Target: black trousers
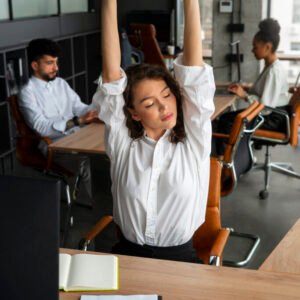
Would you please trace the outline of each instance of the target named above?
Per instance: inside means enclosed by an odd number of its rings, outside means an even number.
[[[147,244],[142,245],[136,244],[129,241],[122,236],[121,236],[120,240],[112,249],[112,253],[117,254],[133,256],[143,257],[168,260],[188,262],[197,263],[201,263],[201,260],[197,256],[196,252],[192,244],[192,240],[191,240],[184,244],[176,246],[166,247],[161,247],[146,245]]]

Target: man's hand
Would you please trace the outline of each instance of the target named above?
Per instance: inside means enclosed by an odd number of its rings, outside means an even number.
[[[98,112],[96,110],[92,110],[83,115],[79,117],[79,123],[82,124],[88,124],[93,122],[97,120],[99,120],[98,117]]]

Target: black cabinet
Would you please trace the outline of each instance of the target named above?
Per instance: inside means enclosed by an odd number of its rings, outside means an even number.
[[[9,158],[10,162],[11,168],[13,168],[13,153],[14,149],[13,145],[11,123],[10,116],[9,107],[7,102],[1,102],[0,105],[0,118],[1,122],[0,131],[0,155],[1,171],[3,175],[5,172],[7,159],[8,160]]]

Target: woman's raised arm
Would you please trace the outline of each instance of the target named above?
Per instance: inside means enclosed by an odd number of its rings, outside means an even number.
[[[101,39],[102,61],[102,74],[103,82],[109,82],[120,79],[121,74],[120,73],[121,56],[120,51],[120,46],[118,30],[117,17],[117,0],[102,0],[101,13]]]
[[[185,18],[184,29],[184,36],[183,59],[183,64],[189,66],[199,66],[203,65],[202,45],[200,16],[199,1],[197,0],[184,0],[184,14]]]

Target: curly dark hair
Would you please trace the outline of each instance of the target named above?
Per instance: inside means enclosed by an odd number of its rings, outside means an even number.
[[[272,49],[274,53],[277,49],[280,41],[280,35],[279,35],[281,27],[280,26],[277,20],[276,20],[272,18],[268,18],[263,20],[259,23],[259,31],[255,34],[254,38],[259,41],[266,43],[270,42],[272,45]]]
[[[180,88],[178,83],[172,76],[168,70],[161,66],[158,65],[142,64],[130,66],[126,71],[126,74],[128,79],[127,86],[124,92],[124,96],[125,104],[123,109],[126,117],[126,125],[129,130],[131,138],[136,139],[142,137],[144,133],[144,128],[140,122],[134,120],[129,112],[128,108],[133,108],[133,90],[137,83],[145,79],[153,79],[155,80],[160,79],[164,80],[171,91],[174,95],[176,99],[177,112],[177,116],[176,125],[172,129],[170,136],[170,142],[173,143],[183,142],[186,138],[186,134],[184,126],[183,112],[182,107],[182,96]]]

